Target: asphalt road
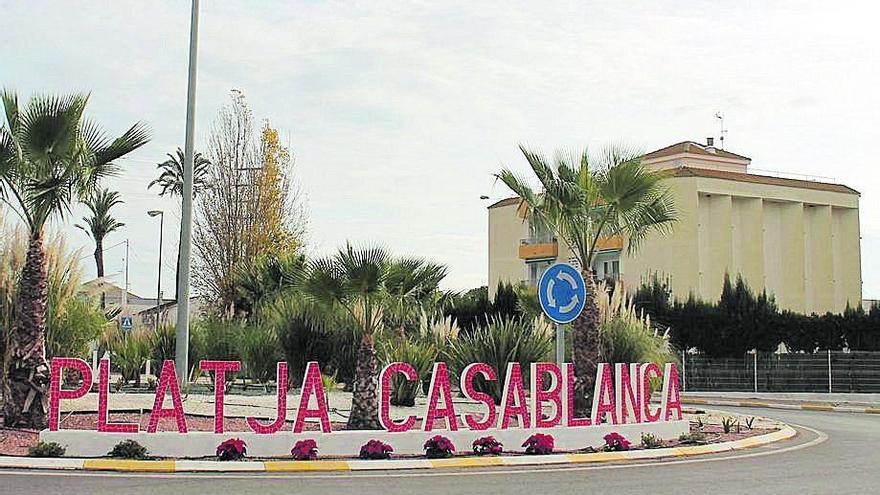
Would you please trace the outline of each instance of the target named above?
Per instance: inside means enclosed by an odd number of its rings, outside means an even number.
[[[627,494],[646,493],[653,495],[674,494],[749,495],[880,494],[880,415],[725,408],[746,415],[764,415],[805,427],[795,439],[768,447],[757,448],[731,455],[700,457],[634,465],[600,465],[573,467],[445,471],[350,474],[230,475],[130,475],[109,473],[0,471],[0,494],[159,494],[176,495],[199,494],[258,494],[262,495],[300,493],[311,495],[348,494],[513,494],[546,495],[603,493]]]

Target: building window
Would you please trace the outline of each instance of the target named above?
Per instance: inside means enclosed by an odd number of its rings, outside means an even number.
[[[539,262],[528,263],[528,275],[529,277],[527,282],[531,286],[537,286],[541,278],[546,270],[552,263],[551,261],[541,261]]]

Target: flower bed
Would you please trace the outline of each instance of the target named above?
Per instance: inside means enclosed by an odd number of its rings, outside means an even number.
[[[35,431],[0,428],[0,455],[11,455],[26,456],[29,448],[39,442],[39,433]],[[767,428],[756,428],[752,430],[744,428],[739,432],[724,433],[720,424],[705,424],[701,430],[707,435],[704,441],[711,443],[731,441],[774,431]],[[62,417],[62,429],[92,430],[97,423],[97,415],[85,413]],[[243,418],[227,417],[225,423],[226,433],[209,447],[212,451],[220,442],[229,438],[242,437],[248,432],[248,426]],[[213,418],[193,415],[187,415],[187,422],[190,432],[213,433]],[[504,455],[524,455],[524,449],[519,446],[530,434],[522,433],[513,438],[507,437],[504,441]],[[137,421],[145,431],[150,413],[118,413],[110,415],[112,421]],[[561,449],[557,445],[553,452],[572,452],[604,449],[604,443],[600,440],[578,449],[569,448]],[[436,431],[434,432],[413,432],[418,437],[418,446],[422,447],[427,440],[438,434],[452,438],[449,431]],[[291,440],[285,440],[283,453],[272,454],[272,458],[290,458],[291,448],[297,440],[305,438],[317,438],[317,434],[311,437],[301,437]],[[469,446],[477,439],[489,435],[489,433],[470,432],[474,435],[466,440],[453,439],[455,444],[463,444]],[[176,426],[172,418],[160,421],[159,431],[176,431]],[[638,434],[626,433],[625,437],[631,444],[632,449],[642,448]],[[424,458],[424,453],[407,452],[395,452],[394,458]],[[327,451],[321,454],[320,459],[351,458],[357,456],[357,451],[346,457]],[[472,450],[466,448],[454,454],[455,457],[475,455]],[[681,444],[678,440],[666,440],[661,443],[664,448]],[[334,422],[333,429],[344,435],[344,424]],[[317,424],[306,422],[306,431],[314,431],[318,429]],[[394,440],[384,440],[397,448],[399,444]],[[289,432],[293,426],[291,421],[283,430]],[[258,453],[253,459],[270,458]],[[692,421],[691,426],[692,431],[698,426]],[[204,458],[211,457],[210,453],[204,453]],[[250,450],[252,440],[248,440]],[[493,453],[490,448],[486,453]],[[366,440],[357,444],[363,444]]]

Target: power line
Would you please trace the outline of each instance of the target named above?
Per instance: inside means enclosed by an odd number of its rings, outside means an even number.
[[[102,247],[101,253],[105,252],[113,248],[117,247],[126,243],[128,241],[122,241],[107,247],[103,248]],[[78,261],[84,260],[85,259],[90,258],[95,254],[93,253],[79,258]]]

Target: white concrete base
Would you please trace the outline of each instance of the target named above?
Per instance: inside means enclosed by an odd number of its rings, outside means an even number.
[[[66,447],[66,455],[74,457],[103,457],[118,443],[124,440],[133,439],[147,448],[151,456],[177,458],[197,458],[214,456],[218,445],[229,438],[240,438],[246,442],[248,457],[290,457],[290,450],[297,440],[310,438],[316,440],[321,457],[334,456],[356,457],[361,446],[371,439],[378,439],[391,445],[395,455],[424,455],[423,443],[430,437],[439,434],[449,437],[460,452],[471,450],[473,440],[490,434],[503,443],[506,451],[522,451],[521,445],[532,433],[544,433],[553,435],[556,450],[569,451],[604,445],[603,437],[610,432],[618,432],[635,444],[639,444],[642,433],[650,433],[664,440],[675,439],[690,430],[688,420],[675,421],[619,425],[604,425],[574,428],[560,427],[545,429],[493,429],[480,432],[468,430],[453,431],[443,430],[390,433],[383,431],[340,431],[331,433],[307,432],[297,434],[287,431],[263,436],[250,432],[231,432],[220,434],[205,432],[191,432],[184,435],[173,432],[126,434],[100,433],[84,430],[41,431],[40,441],[56,442]]]

